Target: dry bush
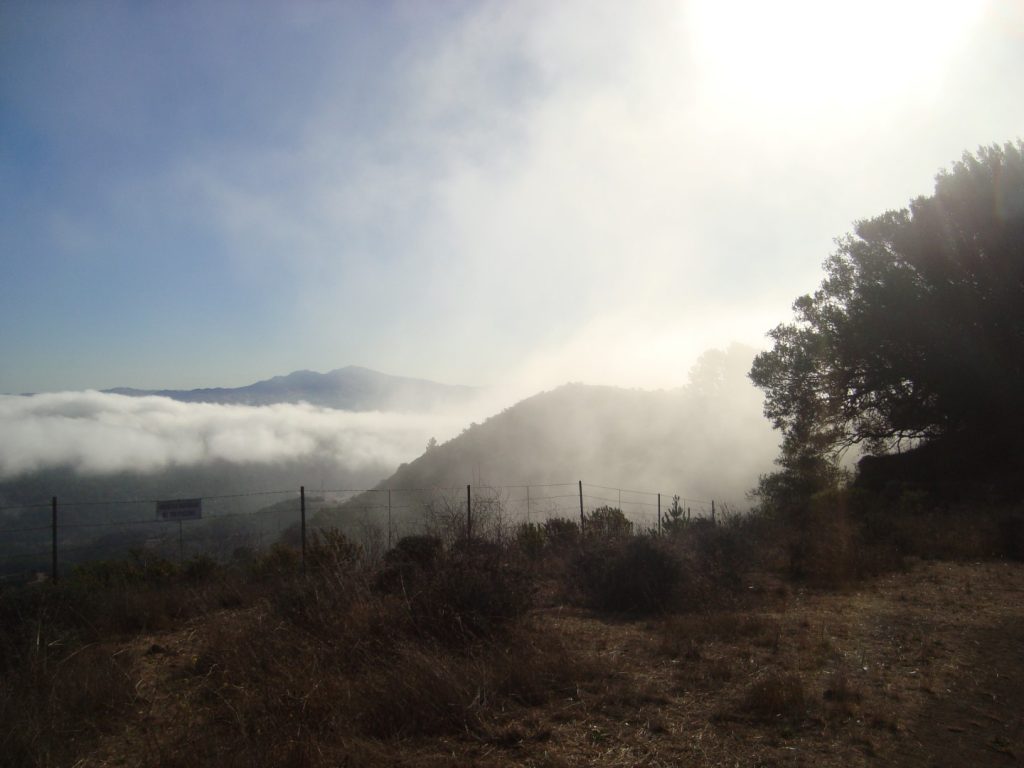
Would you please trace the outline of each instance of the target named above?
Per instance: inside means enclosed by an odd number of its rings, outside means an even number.
[[[571,519],[560,517],[553,517],[544,521],[542,526],[544,542],[546,548],[556,553],[564,553],[575,549],[579,545],[580,537],[580,528],[578,522]]]
[[[499,545],[484,541],[475,541],[446,552],[435,538],[415,537],[401,540],[396,548],[386,556],[387,568],[377,577],[377,586],[382,592],[401,598],[413,628],[420,635],[451,644],[463,643],[492,633],[526,612],[532,606],[535,588],[533,576],[518,559]]]
[[[71,648],[57,644],[41,644],[22,651],[16,658],[5,657],[0,672],[4,682],[0,689],[0,720],[5,725],[0,731],[0,753],[3,764],[11,767],[71,765],[80,753],[110,728],[110,724],[132,704],[135,692],[128,674],[129,662],[125,655],[116,655],[112,647],[105,645],[85,645]]]
[[[458,644],[467,640],[492,634],[526,612],[532,606],[534,587],[530,574],[514,561],[505,558],[501,551],[483,550],[449,554],[441,564],[410,592],[406,592],[407,605],[417,632],[445,642]]]
[[[401,537],[393,549],[384,554],[384,568],[377,574],[377,585],[382,591],[397,593],[406,591],[406,584],[412,584],[425,578],[424,574],[432,572],[443,555],[443,543],[440,538],[434,536],[417,535]]]
[[[258,553],[248,562],[248,573],[252,578],[272,580],[284,576],[295,574],[301,569],[301,552],[294,547],[281,541],[276,543],[266,550]]]
[[[190,617],[221,607],[252,602],[256,587],[245,583],[239,574],[203,560],[188,561],[182,566],[138,553],[129,560],[99,562],[80,567],[57,584],[33,585],[0,592],[0,714],[7,727],[0,746],[1,763],[15,765],[70,765],[97,735],[110,727],[136,696],[129,677],[129,653],[113,651],[124,638],[143,632],[171,629]]]
[[[843,491],[827,491],[815,495],[799,521],[794,521],[789,534],[789,572],[792,577],[821,586],[836,587],[851,581],[856,575],[857,531],[850,518],[848,507],[848,498]]]
[[[684,578],[687,574],[682,560],[669,543],[645,536],[622,540],[606,540],[593,542],[579,553],[574,562],[574,576],[585,603],[594,609],[619,613],[650,614],[668,609],[677,599],[681,591],[685,589]]]
[[[713,582],[725,588],[732,588],[738,585],[743,575],[758,565],[757,519],[737,516],[728,518],[720,525],[705,519],[698,519],[676,528],[672,536],[677,545],[693,553],[698,567]]]
[[[335,528],[329,528],[314,532],[312,539],[307,549],[307,570],[325,570],[329,572],[349,571],[355,569],[363,559],[363,550],[352,542],[339,530]]]
[[[1019,505],[1010,506],[988,503],[949,503],[917,488],[906,486],[897,494],[873,494],[857,489],[847,491],[851,513],[859,523],[860,543],[857,560],[859,575],[865,576],[902,568],[904,557],[946,560],[972,560],[1002,558],[1024,560],[1024,516]]]
[[[380,740],[467,732],[488,733],[508,709],[535,705],[575,689],[579,664],[560,640],[514,618],[504,617],[501,632],[461,631],[453,643],[451,634],[455,616],[465,625],[479,620],[461,596],[432,594],[430,606],[411,604],[418,598],[405,594],[382,594],[371,588],[369,574],[321,574],[287,585],[243,621],[236,617],[215,624],[192,668],[204,714],[201,743],[189,746],[203,761],[229,765],[336,765],[341,744],[360,751],[360,765],[387,764],[386,752],[376,751]],[[425,591],[451,589],[454,578],[466,578],[473,561],[446,555],[433,574],[446,574],[419,586]],[[442,604],[454,610],[450,617],[440,618],[434,611]],[[492,595],[482,605],[490,611]],[[425,627],[422,610],[431,615]]]
[[[719,525],[703,519],[679,524],[666,537],[644,536],[590,540],[573,558],[571,573],[578,593],[585,604],[598,610],[639,614],[647,614],[665,611],[699,611],[718,610],[737,602],[745,582],[744,577],[760,565],[759,549],[764,537],[760,521],[750,517],[735,517]]]

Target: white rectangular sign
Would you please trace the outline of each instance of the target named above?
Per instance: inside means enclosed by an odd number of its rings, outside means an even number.
[[[156,501],[156,513],[158,519],[172,521],[199,519],[202,517],[202,498],[186,499]]]

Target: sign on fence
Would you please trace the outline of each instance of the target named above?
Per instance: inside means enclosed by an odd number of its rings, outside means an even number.
[[[202,498],[188,499],[164,500],[156,502],[156,517],[161,520],[174,521],[197,519],[202,518]]]

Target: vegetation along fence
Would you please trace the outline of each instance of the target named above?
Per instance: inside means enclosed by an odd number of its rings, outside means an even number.
[[[578,482],[569,483],[415,488],[280,490],[168,499],[70,500],[53,497],[45,502],[0,507],[0,581],[58,580],[61,573],[86,562],[152,554],[181,562],[200,555],[223,561],[243,559],[280,542],[301,550],[304,567],[307,542],[319,532],[336,528],[361,545],[367,557],[378,558],[402,536],[422,534],[434,535],[451,544],[464,539],[501,539],[512,536],[525,525],[541,525],[555,517],[579,522],[584,529],[597,510],[618,510],[632,531],[658,533],[667,525],[693,518],[715,519],[724,510],[713,501]]]

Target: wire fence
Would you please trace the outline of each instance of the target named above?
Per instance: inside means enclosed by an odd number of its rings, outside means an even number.
[[[410,488],[265,490],[188,499],[198,514],[188,519],[167,519],[160,514],[166,499],[67,500],[53,497],[47,502],[0,506],[0,583],[54,579],[76,567],[91,562],[148,554],[182,562],[201,555],[221,561],[250,557],[280,542],[302,548],[320,532],[336,528],[362,547],[369,557],[379,557],[403,536],[427,534],[451,541],[460,538],[500,538],[513,535],[524,524],[540,525],[554,517],[583,522],[590,513],[604,506],[620,510],[636,531],[658,531],[670,508],[689,517],[715,519],[715,501],[651,491],[628,489],[574,481],[566,483]]]

